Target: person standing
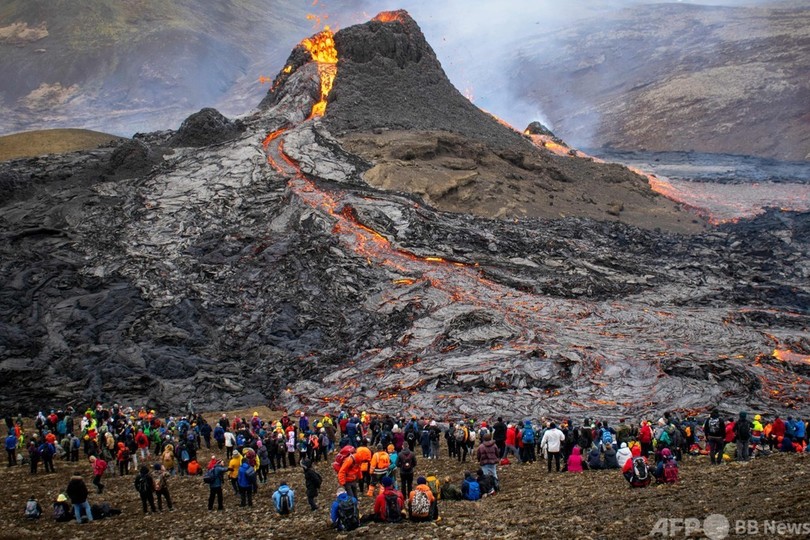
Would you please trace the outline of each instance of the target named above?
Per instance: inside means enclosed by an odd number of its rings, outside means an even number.
[[[241,501],[240,506],[243,507],[247,504],[247,506],[252,507],[253,505],[253,495],[254,483],[256,475],[255,470],[247,460],[243,460],[239,468],[237,476],[237,482]]]
[[[138,493],[142,503],[143,514],[147,514],[147,503],[148,503],[152,513],[156,513],[154,497],[155,486],[151,475],[148,466],[142,465],[134,481],[134,485]]]
[[[88,523],[93,521],[91,509],[88,499],[88,490],[86,485],[81,476],[81,471],[76,471],[70,480],[65,491],[72,504],[77,523],[82,524],[81,514],[83,509]]]
[[[400,471],[400,476],[403,496],[407,499],[408,498],[413,485],[414,472],[417,464],[416,456],[407,445],[399,452],[396,464]]]
[[[548,472],[551,472],[552,462],[552,458],[555,462],[556,471],[560,472],[560,463],[562,446],[565,441],[565,436],[563,432],[557,428],[556,424],[553,421],[545,432],[542,438],[540,448],[546,450],[547,456],[547,462]]]
[[[211,472],[211,482],[209,486],[208,510],[212,511],[215,497],[217,499],[218,507],[218,511],[223,511],[223,490],[224,476],[228,469],[224,465],[222,460],[218,460],[213,468]]]
[[[173,507],[172,502],[168,488],[168,482],[169,474],[163,466],[159,463],[154,463],[152,473],[151,471],[157,502],[158,511],[162,512],[162,499],[165,499],[169,511],[173,511]]]
[[[5,448],[7,453],[8,459],[8,467],[16,466],[17,464],[16,450],[18,441],[13,429],[9,429],[9,433],[5,440]]]
[[[312,511],[317,510],[317,505],[315,501],[322,483],[322,479],[320,474],[312,468],[312,462],[307,459],[301,461],[304,475],[306,487],[307,500]]]
[[[747,412],[743,411],[739,413],[739,418],[734,427],[735,438],[737,453],[737,459],[741,461],[748,461],[752,429],[752,424],[748,419]]]
[[[721,464],[724,445],[725,425],[719,415],[719,411],[716,409],[711,412],[710,416],[704,424],[704,431],[709,447],[709,451],[710,459],[712,464]]]
[[[484,474],[492,477],[494,486],[497,490],[498,486],[497,465],[499,461],[499,450],[496,444],[492,439],[492,434],[488,432],[484,435],[482,443],[477,448],[476,458]]]
[[[89,460],[93,468],[93,474],[94,478],[92,483],[97,487],[97,493],[99,494],[103,493],[104,485],[101,481],[102,477],[106,470],[108,465],[106,461],[100,457],[94,456],[90,456]]]

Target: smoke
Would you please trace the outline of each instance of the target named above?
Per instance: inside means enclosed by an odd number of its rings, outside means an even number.
[[[620,11],[643,5],[676,2],[659,2],[648,0],[581,0],[568,2],[517,0],[502,0],[498,2],[470,2],[466,0],[449,0],[442,2],[423,2],[416,0],[367,1],[368,17],[385,10],[406,9],[422,28],[452,83],[479,107],[503,119],[519,130],[536,120],[555,130],[555,111],[546,110],[548,101],[540,99],[527,88],[522,67],[527,63],[518,60],[524,55],[533,59],[552,58],[559,53],[557,39],[567,38],[566,30],[584,24],[599,28],[603,20]],[[600,121],[598,113],[592,106],[579,116],[577,134],[570,133],[572,144],[587,146],[590,142],[587,133],[593,133]],[[779,0],[691,0],[677,2],[683,4],[739,7],[775,3]],[[561,92],[555,96],[555,104],[559,109],[583,108],[574,92]],[[601,73],[600,77],[611,77],[611,73]]]

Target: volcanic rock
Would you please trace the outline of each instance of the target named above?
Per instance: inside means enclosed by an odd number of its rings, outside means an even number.
[[[232,139],[240,134],[243,128],[239,123],[230,120],[213,108],[204,108],[185,119],[176,134],[169,140],[168,145],[175,147],[198,147],[207,146]]]
[[[418,196],[392,181],[390,187],[370,185],[374,163],[343,141],[393,133],[372,105],[387,99],[375,94],[357,104],[360,133],[349,131],[350,111],[343,93],[328,105],[325,119],[310,118],[319,70],[309,61],[291,70],[259,111],[244,120],[244,132],[224,142],[162,154],[167,132],[137,137],[162,163],[136,178],[75,174],[108,165],[113,149],[4,163],[0,175],[15,187],[0,209],[0,406],[30,411],[45,405],[119,400],[177,411],[191,402],[226,408],[270,401],[282,408],[332,409],[337,406],[438,415],[531,415],[597,413],[605,417],[712,406],[807,413],[806,329],[810,318],[808,215],[774,212],[760,219],[687,235],[585,217],[488,219],[463,211],[446,212],[424,201],[449,197],[424,183]],[[407,147],[393,141],[395,159],[405,164],[434,160],[465,190],[463,175],[481,172],[490,160],[507,173],[544,175],[556,198],[583,179],[574,170],[593,172],[590,161],[551,156],[493,120],[472,133],[477,117],[461,104],[443,118],[459,120],[460,131],[400,107],[403,125],[426,125],[431,131],[412,133]],[[338,71],[335,92],[367,86],[360,64],[383,76],[382,66],[418,74],[417,65],[435,66],[405,14],[402,21],[374,21],[337,37],[362,85]],[[582,206],[625,204],[621,216],[631,211],[628,199],[609,195],[610,180],[629,173],[619,165],[601,165],[603,173]],[[636,190],[654,206],[657,200],[642,183],[624,184],[626,194]],[[429,111],[434,105],[413,103],[414,111]],[[342,100],[335,127],[329,117]],[[504,206],[521,202],[504,196]]]

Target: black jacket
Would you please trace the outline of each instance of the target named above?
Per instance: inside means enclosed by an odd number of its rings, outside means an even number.
[[[66,493],[73,504],[81,504],[87,501],[88,491],[86,484],[80,477],[72,477],[66,489]]]

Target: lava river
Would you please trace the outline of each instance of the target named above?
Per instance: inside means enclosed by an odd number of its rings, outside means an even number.
[[[727,308],[656,307],[631,301],[586,301],[526,293],[488,278],[477,264],[419,255],[395,244],[357,216],[372,213],[400,216],[397,205],[415,205],[412,201],[340,188],[323,180],[314,151],[329,155],[330,167],[353,168],[338,155],[314,141],[313,133],[326,131],[319,118],[325,112],[325,92],[305,121],[273,130],[263,142],[269,165],[288,180],[289,191],[332,223],[332,232],[346,250],[386,271],[391,280],[381,291],[371,292],[359,308],[385,314],[410,308],[416,314],[410,323],[403,326],[394,346],[364,351],[319,381],[291,381],[281,401],[288,407],[317,407],[332,403],[361,408],[401,410],[403,405],[413,412],[484,414],[498,413],[540,414],[596,411],[614,415],[667,408],[684,409],[704,408],[732,399],[762,403],[775,400],[789,407],[806,400],[809,379],[788,368],[778,352],[779,340],[744,325],[734,324]],[[291,117],[276,109],[268,117]],[[327,92],[335,78],[331,71]]]

